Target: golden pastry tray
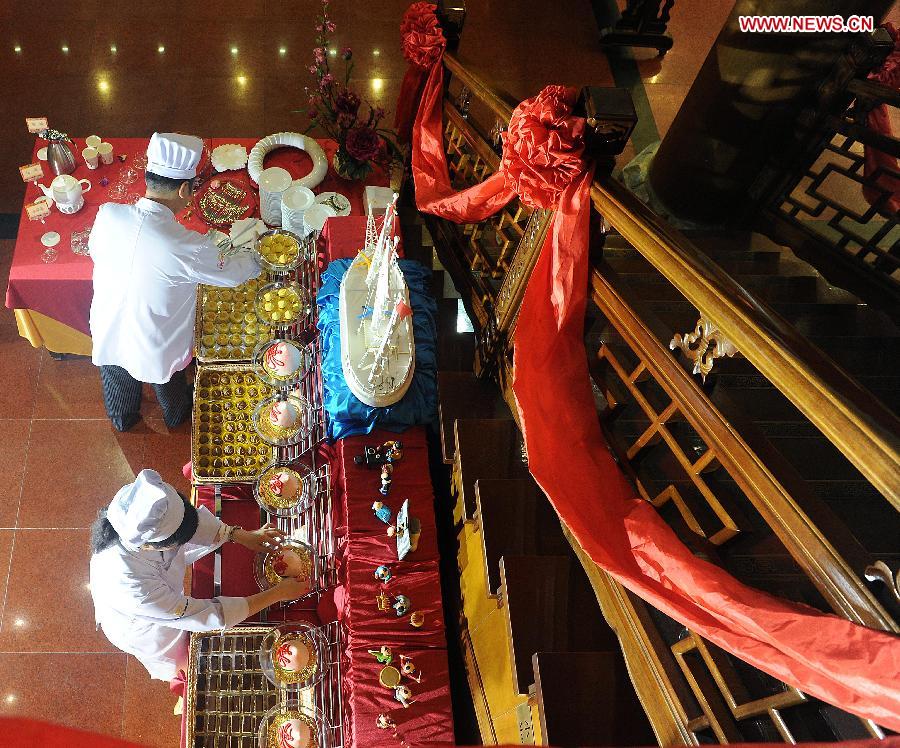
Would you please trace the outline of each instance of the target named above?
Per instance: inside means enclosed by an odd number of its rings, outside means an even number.
[[[198,483],[226,483],[255,480],[275,457],[274,448],[264,443],[253,426],[252,415],[259,402],[273,395],[273,390],[257,378],[249,364],[201,365],[197,370],[195,382],[192,427],[192,461],[194,480]]]
[[[224,288],[202,285],[198,286],[195,331],[195,355],[200,362],[210,363],[250,361],[258,341],[271,339],[274,335],[272,329],[260,321],[254,309],[257,290],[272,280],[265,272],[259,278],[251,280],[235,288]]]

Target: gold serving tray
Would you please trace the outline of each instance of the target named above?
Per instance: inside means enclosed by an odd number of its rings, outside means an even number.
[[[257,378],[249,364],[220,364],[216,365],[201,365],[196,372],[192,426],[192,460],[194,480],[198,483],[226,483],[252,481],[274,460],[274,448],[262,441],[253,426],[252,415],[259,402],[273,395],[273,390]]]
[[[272,279],[264,272],[259,278],[251,280],[235,288],[224,288],[202,285],[198,286],[195,331],[195,353],[198,361],[206,363],[251,361],[254,349],[261,340],[271,339],[274,335],[272,329],[260,321],[255,309],[255,300],[258,289],[270,283]]]

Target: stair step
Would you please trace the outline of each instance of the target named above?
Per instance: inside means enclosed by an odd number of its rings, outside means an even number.
[[[456,448],[453,483],[457,499],[457,509],[454,516],[457,521],[473,519],[476,509],[475,482],[482,478],[501,478],[524,479],[529,477],[527,466],[522,462],[521,439],[513,419],[484,419],[456,418],[454,431]]]
[[[813,276],[792,276],[786,277],[767,275],[743,275],[736,278],[737,282],[756,297],[767,302],[776,302],[801,301],[814,302],[818,299],[820,280]],[[630,273],[619,273],[620,279],[628,283],[637,297],[650,302],[661,301],[677,301],[683,299],[681,293],[660,274]]]
[[[492,595],[500,588],[500,559],[507,555],[566,555],[571,549],[562,532],[558,517],[549,502],[533,479],[508,479],[482,478],[475,483],[477,517],[479,522],[487,577],[487,589]]]
[[[441,441],[443,460],[448,464],[452,464],[455,458],[456,450],[454,431],[454,424],[457,418],[510,418],[510,413],[496,386],[491,380],[479,379],[470,371],[448,371],[440,370],[438,375],[439,413],[441,428]]]
[[[566,651],[568,644],[567,631],[570,612],[568,605],[569,572],[571,563],[567,556],[511,556],[502,557],[500,564],[502,601],[508,619],[514,687],[518,693],[527,695],[534,676],[530,658],[536,652],[550,650]]]
[[[781,254],[776,252],[752,252],[745,255],[723,257],[716,260],[716,264],[729,274],[735,276],[742,274],[775,275],[784,275],[788,273],[781,273]],[[608,263],[619,275],[641,273],[653,273],[657,271],[652,264],[636,251],[619,255],[609,256],[604,249],[604,258]],[[796,271],[788,274],[795,275],[812,275],[808,272],[800,272],[800,265],[789,268]]]
[[[636,696],[623,659],[618,652],[536,652],[532,657],[535,691],[543,744],[560,746],[615,745],[652,745],[657,743],[653,732]]]

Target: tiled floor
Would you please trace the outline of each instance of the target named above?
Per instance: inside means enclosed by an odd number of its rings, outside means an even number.
[[[190,433],[185,426],[169,433],[149,392],[144,403],[144,421],[129,434],[116,434],[104,418],[97,372],[87,360],[56,361],[18,337],[12,313],[0,309],[0,568],[0,714],[34,715],[156,746],[177,746],[179,720],[170,714],[173,701],[166,684],[151,680],[136,660],[116,652],[94,628],[87,578],[89,524],[118,488],[144,466],[153,467],[183,492],[189,489],[179,469],[189,456]],[[79,134],[146,136],[155,128],[215,135],[258,135],[306,126],[294,109],[302,105],[317,2],[260,0],[206,3],[152,2],[111,4],[90,0],[58,4],[36,23],[25,2],[0,2],[0,94],[18,114],[0,121],[0,212],[19,212],[22,192],[15,168],[29,157],[32,141],[20,117],[48,115],[54,126]],[[570,0],[564,3],[519,2],[514,13],[503,3],[471,2],[459,57],[517,100],[532,95],[547,83],[629,85],[635,92],[645,140],[664,134],[732,4],[729,0],[693,0],[676,4],[670,27],[676,46],[662,62],[641,51],[621,53],[612,65],[599,47],[589,0]],[[409,0],[383,0],[374,14],[370,3],[332,0],[337,46],[351,45],[355,52],[354,81],[373,103],[392,108],[406,66],[398,52],[398,23]],[[0,277],[6,278],[13,242],[0,241]]]
[[[170,433],[160,419],[159,407],[149,390],[143,408],[145,420],[129,434],[115,433],[104,416],[97,371],[87,359],[56,361],[18,336],[12,312],[2,308],[0,320],[0,458],[0,715],[28,715],[167,748],[178,745],[180,722],[172,713],[174,701],[167,684],[151,680],[138,661],[115,650],[93,624],[93,609],[88,588],[89,525],[119,487],[144,466],[153,466],[182,491],[190,489],[180,470],[189,457],[190,436],[187,426]],[[0,241],[0,266],[5,274],[13,241]]]

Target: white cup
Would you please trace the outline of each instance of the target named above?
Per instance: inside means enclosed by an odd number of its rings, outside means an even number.
[[[259,189],[260,211],[262,219],[268,226],[281,226],[282,216],[282,209],[281,204],[283,195],[291,185],[292,181],[289,171],[279,167],[269,167],[260,174],[259,181]]]
[[[114,159],[113,151],[113,147],[110,143],[102,142],[96,147],[96,149],[103,164],[108,165],[112,164]]]
[[[92,148],[97,148],[101,144],[102,140],[99,136],[95,135],[91,135],[86,138],[86,146]]]
[[[97,148],[89,147],[82,150],[82,155],[88,168],[91,169],[96,169],[99,165],[99,154]]]
[[[315,195],[311,190],[295,182],[283,193],[281,204],[282,221],[281,225],[285,229],[302,236],[306,233],[303,218],[304,212],[315,204]]]

